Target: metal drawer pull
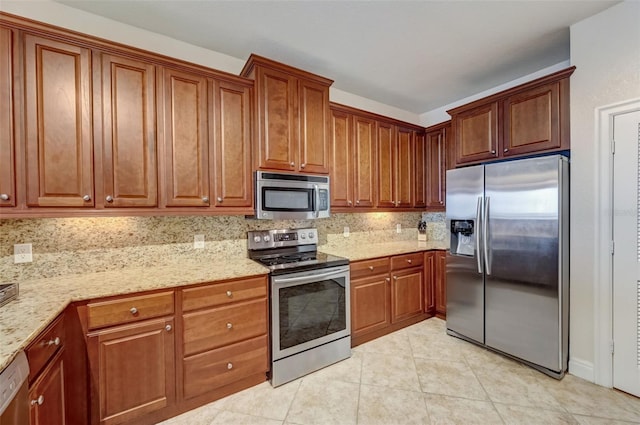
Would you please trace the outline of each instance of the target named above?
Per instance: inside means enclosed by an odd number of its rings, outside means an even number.
[[[168,323],[165,327],[166,331],[170,331],[172,330],[172,326],[169,324]]]
[[[394,281],[395,280],[398,280],[398,277],[397,276],[393,276]]]
[[[232,297],[232,291],[228,291],[230,290],[226,291],[226,295],[230,298]]]
[[[37,399],[31,400],[31,405],[42,405],[44,402],[44,396],[42,395],[40,395]]]
[[[61,340],[60,339],[59,337],[55,337],[54,339],[44,342],[44,345],[49,346],[53,345],[57,346],[60,345]]]
[[[230,361],[227,365],[227,369],[230,370],[233,368],[233,365]]]
[[[410,264],[412,264],[412,261],[413,260],[409,259],[406,261]]]
[[[227,323],[227,329],[232,329],[233,327],[232,323]]]
[[[138,311],[136,307],[132,307],[130,310],[130,312],[133,316],[134,315],[138,313]]]
[[[374,269],[374,267],[372,266],[370,266],[368,267],[370,271],[373,271]]]
[[[390,282],[390,278],[386,277],[388,278],[385,278],[385,280],[386,282]]]
[[[4,201],[8,201],[10,198],[11,197],[7,194],[3,193],[4,194],[0,194],[0,200]]]

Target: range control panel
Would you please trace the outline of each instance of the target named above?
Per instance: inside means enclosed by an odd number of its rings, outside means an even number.
[[[313,228],[305,229],[289,229],[275,230],[253,231],[248,232],[248,246],[249,250],[274,248],[278,247],[317,244],[318,236],[317,229]]]

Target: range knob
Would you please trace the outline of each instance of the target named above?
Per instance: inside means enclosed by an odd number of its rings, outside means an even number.
[[[309,232],[308,235],[309,238],[312,239],[314,238],[314,234],[313,232]]]
[[[255,243],[260,243],[262,239],[261,238],[261,237],[256,235],[255,237],[254,235],[254,239],[253,237]]]
[[[302,239],[306,239],[306,234],[302,233],[300,235],[301,240]]]
[[[264,242],[269,242],[271,239],[269,235],[265,235],[263,238]]]

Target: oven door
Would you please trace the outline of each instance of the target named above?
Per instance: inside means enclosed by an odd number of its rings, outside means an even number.
[[[271,277],[272,360],[277,360],[350,335],[350,291],[349,266],[341,266],[275,276]]]

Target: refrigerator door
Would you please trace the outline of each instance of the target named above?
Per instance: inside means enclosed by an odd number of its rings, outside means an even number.
[[[567,162],[558,156],[552,156],[486,165],[485,172],[486,257],[485,300],[486,306],[485,321],[485,345],[559,373],[563,369],[562,352],[563,325],[561,263],[561,247],[563,191],[561,187],[563,178],[562,168]]]
[[[480,249],[483,206],[484,166],[475,166],[447,171],[446,215],[451,245],[447,254],[446,277],[447,318],[446,323],[448,332],[482,343],[484,342],[484,288],[483,265]]]

